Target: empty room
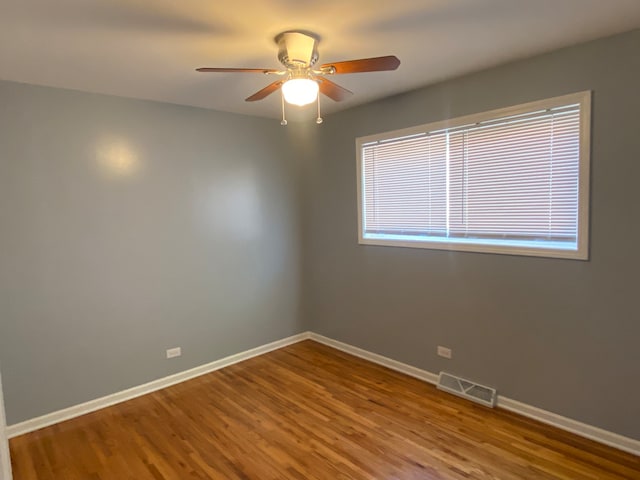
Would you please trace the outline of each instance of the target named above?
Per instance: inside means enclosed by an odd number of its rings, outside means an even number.
[[[640,93],[640,0],[405,0],[389,1],[199,0],[2,0],[0,7],[0,480],[553,479],[640,479],[640,219]]]

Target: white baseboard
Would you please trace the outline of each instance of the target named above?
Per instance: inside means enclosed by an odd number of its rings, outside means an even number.
[[[305,332],[217,360],[213,362],[162,378],[122,391],[32,419],[16,424],[7,427],[7,436],[11,438],[27,433],[67,420],[165,388],[237,363],[310,338],[310,332]]]
[[[627,437],[587,424],[572,419],[505,397],[498,395],[497,402],[498,407],[561,429],[595,441],[635,455],[640,456],[640,441]]]
[[[116,393],[7,427],[7,435],[11,438],[101,409],[196,377],[280,348],[308,339],[315,341],[432,384],[437,384],[438,375],[360,348],[311,332],[305,332],[249,350],[182,372]],[[502,396],[498,395],[497,406],[504,409],[581,436],[610,446],[640,456],[640,441],[611,432]]]
[[[438,380],[438,375],[383,356],[324,336],[311,332],[310,339],[323,344],[375,363],[435,385]]]
[[[635,455],[640,456],[640,441],[598,428],[515,400],[499,395],[497,399],[497,406],[504,409],[595,441],[627,452]],[[438,375],[347,344],[312,332],[309,337],[315,341],[408,375],[425,381],[432,384],[436,384],[438,380]]]

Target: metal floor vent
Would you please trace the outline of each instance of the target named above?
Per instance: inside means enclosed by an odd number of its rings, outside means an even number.
[[[438,381],[437,388],[492,408],[495,406],[496,396],[496,390],[456,376],[444,372],[440,372]]]

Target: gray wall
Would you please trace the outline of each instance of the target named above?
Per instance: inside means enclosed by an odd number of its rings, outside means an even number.
[[[434,372],[447,370],[494,386],[505,396],[640,440],[640,310],[638,304],[640,260],[637,181],[640,177],[639,104],[640,66],[640,31],[633,32],[502,66],[333,115],[324,122],[318,155],[305,162],[305,312],[313,331]],[[590,261],[582,261],[357,245],[357,230],[355,138],[361,136],[584,90],[593,90],[593,115]],[[435,356],[437,344],[453,348],[452,361]]]
[[[279,122],[172,105],[0,82],[0,351],[8,424],[14,423],[109,394],[303,331],[299,318],[299,215],[295,179],[285,136]],[[166,361],[165,348],[182,347],[183,357]]]

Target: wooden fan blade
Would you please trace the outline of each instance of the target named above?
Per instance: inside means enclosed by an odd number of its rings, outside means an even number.
[[[228,68],[206,67],[198,68],[197,67],[196,71],[201,72],[207,72],[230,73],[265,73],[263,74],[272,73],[277,73],[279,70],[271,69],[243,68]]]
[[[244,100],[249,102],[261,100],[276,91],[284,82],[280,80],[270,84],[264,88],[249,97]]]
[[[333,100],[338,102],[344,100],[354,93],[341,86],[325,78],[318,77],[319,87],[320,92],[327,96]]]
[[[400,60],[395,56],[391,55],[392,56],[386,56],[362,59],[323,64],[320,68],[320,70],[332,70],[334,74],[343,74],[380,71],[388,71],[397,69],[400,64]]]

